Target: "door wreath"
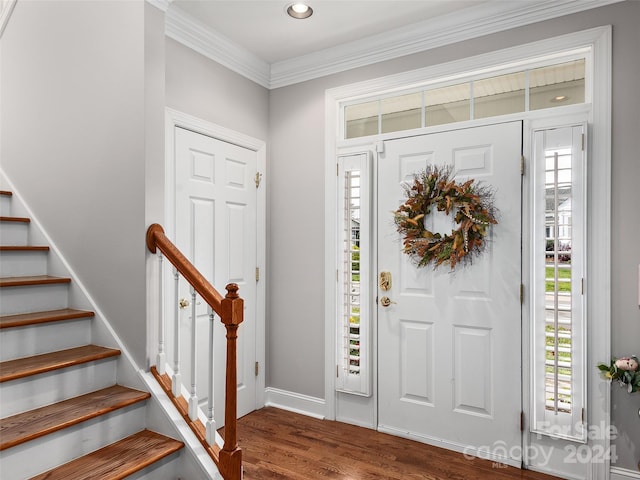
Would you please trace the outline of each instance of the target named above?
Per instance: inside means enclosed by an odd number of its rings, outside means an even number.
[[[412,183],[404,184],[407,199],[394,214],[394,221],[398,231],[403,237],[403,251],[421,268],[433,262],[435,268],[443,264],[449,264],[452,270],[460,263],[465,264],[471,262],[473,258],[484,250],[489,226],[498,223],[496,219],[497,211],[494,205],[494,193],[491,187],[479,184],[473,178],[461,184],[453,180],[451,167],[430,165],[423,171],[414,174]],[[429,231],[425,226],[425,220],[434,209],[452,216],[457,226],[449,235]]]

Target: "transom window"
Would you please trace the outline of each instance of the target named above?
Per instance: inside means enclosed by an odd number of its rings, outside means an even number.
[[[492,76],[471,75],[462,82],[451,82],[447,85],[434,85],[352,102],[343,106],[344,138],[348,139],[485,118],[586,102],[585,85],[586,58],[582,57],[558,63],[528,68]]]

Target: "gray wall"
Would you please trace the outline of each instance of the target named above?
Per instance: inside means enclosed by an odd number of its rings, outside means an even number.
[[[611,262],[612,276],[612,354],[618,356],[639,352],[640,314],[637,303],[640,225],[637,209],[640,204],[640,167],[638,137],[640,121],[637,81],[640,76],[640,30],[636,27],[640,16],[640,3],[633,0],[432,50],[271,91],[269,155],[271,182],[269,186],[270,232],[268,239],[270,252],[268,327],[271,331],[268,386],[324,398],[324,321],[323,302],[324,236],[323,232],[324,204],[324,93],[326,89],[467,57],[563,34],[609,24],[613,25],[613,108],[612,157],[613,221]],[[614,388],[612,418],[620,433],[616,445],[619,457],[618,466],[635,470],[640,459],[640,426],[637,399]]]
[[[268,115],[269,101],[268,90],[216,63],[198,53],[167,37],[166,42],[166,106],[261,140],[266,141],[268,136]]]
[[[146,349],[145,328],[145,213],[144,2],[52,2],[18,1],[1,41],[0,139],[2,167],[24,197],[125,343],[139,365],[143,365]]]

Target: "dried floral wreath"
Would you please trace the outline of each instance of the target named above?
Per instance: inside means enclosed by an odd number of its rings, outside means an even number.
[[[474,256],[483,251],[486,246],[485,239],[489,225],[498,223],[496,219],[497,211],[493,204],[494,194],[490,187],[479,185],[473,178],[461,184],[452,179],[452,168],[429,165],[424,171],[414,174],[413,182],[405,185],[405,194],[407,199],[394,214],[394,221],[398,231],[403,237],[403,251],[413,259],[419,268],[434,262],[434,269],[443,264],[449,263],[452,271],[457,264],[471,262]],[[433,208],[448,215],[453,214],[455,223],[459,226],[449,233],[443,235],[429,231],[425,226],[424,219],[431,213]]]

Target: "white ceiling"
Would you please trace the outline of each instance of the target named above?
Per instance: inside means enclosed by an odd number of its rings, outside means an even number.
[[[375,0],[310,0],[306,3],[313,7],[314,13],[310,18],[302,20],[293,19],[286,14],[286,8],[294,1],[280,0],[173,0],[171,8],[178,8],[270,64],[312,53],[418,22],[435,19],[440,16],[485,3],[496,2],[496,0]],[[524,3],[537,0],[517,0]]]
[[[315,13],[307,20],[295,20],[286,15],[286,8],[294,0],[146,0],[165,11],[165,30],[167,35],[234,71],[267,88],[276,88],[407,55],[509,29],[625,0],[307,0]]]

